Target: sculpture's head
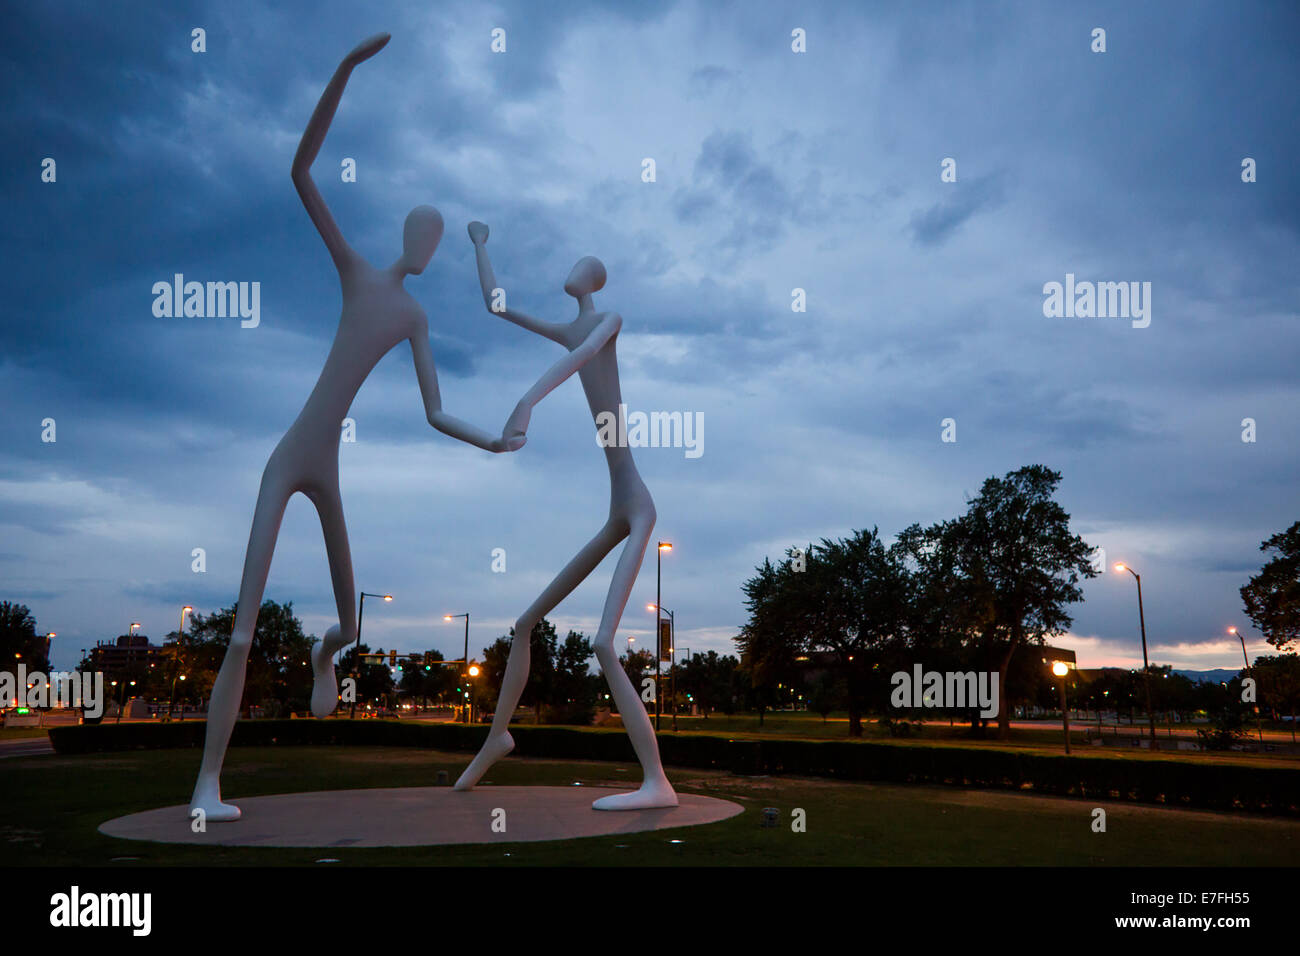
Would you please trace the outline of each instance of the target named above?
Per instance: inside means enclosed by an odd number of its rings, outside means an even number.
[[[409,213],[405,221],[403,239],[403,252],[400,262],[401,270],[406,273],[419,275],[424,270],[437,248],[443,234],[444,226],[441,214],[433,206],[423,205],[415,208]]]
[[[575,298],[598,291],[604,286],[606,279],[606,270],[600,260],[591,256],[586,256],[579,260],[574,266],[564,284],[564,290]]]

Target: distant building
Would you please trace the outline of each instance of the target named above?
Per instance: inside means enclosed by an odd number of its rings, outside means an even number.
[[[1064,662],[1072,670],[1077,670],[1076,651],[1055,647],[1048,645],[1044,645],[1036,649],[1040,652],[1042,662],[1049,667],[1058,660]]]
[[[137,673],[160,661],[165,652],[163,648],[151,644],[146,634],[120,635],[115,641],[99,642],[90,651],[88,656],[92,670],[102,672],[110,679],[117,675]]]

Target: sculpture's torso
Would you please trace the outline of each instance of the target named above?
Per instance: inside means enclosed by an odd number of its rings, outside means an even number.
[[[416,334],[427,334],[427,318],[417,302],[405,289],[396,273],[376,269],[358,257],[350,268],[340,271],[343,305],[336,334],[317,382],[298,416],[277,447],[276,455],[284,454],[285,460],[304,462],[309,473],[323,469],[336,473],[338,446],[342,424],[359,389],[380,359],[396,346]]]
[[[594,422],[602,412],[610,412],[617,422],[622,399],[616,352],[617,333],[578,371]],[[603,449],[606,457],[611,479],[611,512],[619,511],[643,498],[649,501],[649,493],[637,471],[630,448],[612,444]],[[608,313],[592,311],[582,313],[565,328],[565,345],[571,352],[579,347]]]

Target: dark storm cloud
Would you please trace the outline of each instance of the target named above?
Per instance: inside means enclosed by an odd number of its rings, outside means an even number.
[[[1002,190],[998,176],[987,176],[974,179],[949,199],[913,215],[911,227],[914,238],[922,245],[934,245],[945,241],[954,231],[980,211],[995,208],[1002,199]]]

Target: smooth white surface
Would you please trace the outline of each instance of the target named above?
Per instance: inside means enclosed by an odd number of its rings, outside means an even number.
[[[402,285],[406,274],[421,274],[435,252],[443,232],[442,216],[431,206],[419,206],[406,217],[401,257],[388,268],[376,269],[355,252],[345,240],[309,173],[352,70],[387,44],[389,34],[380,34],[361,43],[345,57],[327,86],[306,128],[292,166],[292,179],[338,270],[342,294],[342,310],[336,335],[319,378],[302,411],[271,454],[263,475],[251,526],[231,643],[211,692],[204,755],[190,808],[203,808],[209,821],[238,819],[239,809],[221,801],[219,778],[230,735],[239,712],[248,655],[281,521],[290,496],[300,491],[314,503],[321,522],[340,624],[330,627],[312,655],[315,683],[312,698],[313,713],[323,717],[334,711],[338,698],[332,655],[356,639],[356,598],[349,544],[339,489],[338,458],[341,425],[361,384],[384,355],[403,342],[409,342],[429,423],[440,431],[490,451],[506,451],[506,443],[442,412],[426,316]]]
[[[662,768],[655,734],[643,703],[619,662],[612,642],[641,565],[656,519],[655,505],[636,468],[629,447],[604,447],[611,483],[609,514],[605,523],[516,621],[511,650],[488,739],[454,787],[458,790],[471,789],[494,762],[514,748],[508,726],[528,679],[531,630],[585,579],[607,555],[624,542],[607,595],[594,645],[598,660],[644,772],[644,780],[637,792],[605,796],[592,803],[597,810],[626,810],[677,806],[677,797]],[[592,256],[577,261],[563,287],[577,302],[578,314],[569,324],[546,322],[509,308],[499,313],[492,311],[493,290],[499,288],[486,250],[489,228],[479,221],[469,224],[485,304],[489,311],[565,347],[567,355],[554,364],[522,398],[502,432],[511,448],[522,441],[534,405],[575,372],[579,375],[594,421],[605,410],[616,415],[622,402],[615,345],[623,321],[617,313],[596,311],[592,294],[605,286],[606,274],[603,264]]]

